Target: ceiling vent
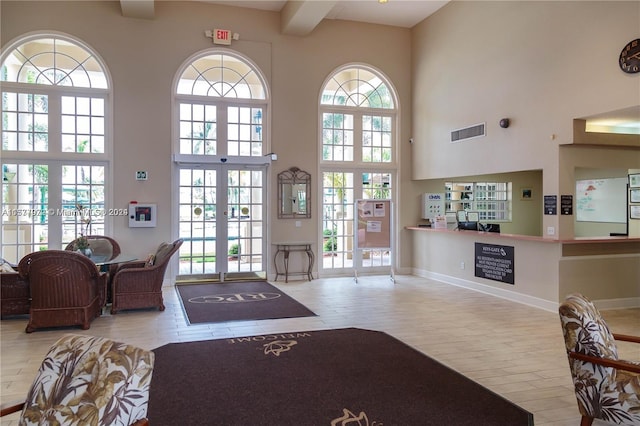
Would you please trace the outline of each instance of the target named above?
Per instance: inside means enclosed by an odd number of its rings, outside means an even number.
[[[474,125],[469,127],[455,130],[451,131],[451,141],[452,143],[475,138],[482,137],[486,136],[485,129],[485,122],[480,124]]]

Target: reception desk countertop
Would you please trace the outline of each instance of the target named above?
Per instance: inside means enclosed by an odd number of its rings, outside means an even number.
[[[446,233],[474,236],[488,236],[500,238],[505,238],[519,240],[526,240],[552,243],[571,244],[607,243],[621,243],[636,242],[640,243],[640,237],[626,236],[581,237],[577,237],[569,239],[562,239],[527,235],[500,233],[493,233],[480,231],[460,230],[414,226],[408,226],[404,229],[419,231]]]

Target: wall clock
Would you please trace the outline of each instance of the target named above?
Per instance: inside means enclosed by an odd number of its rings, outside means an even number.
[[[620,68],[627,73],[636,73],[640,72],[640,39],[636,39],[629,42],[622,50],[620,54],[619,61]]]

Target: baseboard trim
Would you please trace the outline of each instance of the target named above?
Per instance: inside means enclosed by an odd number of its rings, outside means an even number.
[[[599,310],[612,310],[623,309],[640,308],[640,297],[634,297],[632,298],[626,298],[608,299],[594,300],[593,302]]]
[[[551,312],[557,312],[559,304],[558,303],[527,295],[474,282],[442,274],[421,270],[413,270],[415,275],[431,279],[455,286],[461,287],[515,302],[545,310]]]
[[[561,302],[555,302],[507,290],[489,286],[471,281],[429,271],[414,269],[413,272],[414,275],[469,289],[498,297],[515,302],[542,309],[551,312],[557,312]],[[640,308],[640,297],[631,297],[625,298],[593,300],[593,302],[599,310],[610,310]]]

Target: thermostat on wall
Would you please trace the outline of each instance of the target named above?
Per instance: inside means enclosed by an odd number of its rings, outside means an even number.
[[[156,227],[157,209],[156,204],[130,203],[129,206],[129,227]]]

